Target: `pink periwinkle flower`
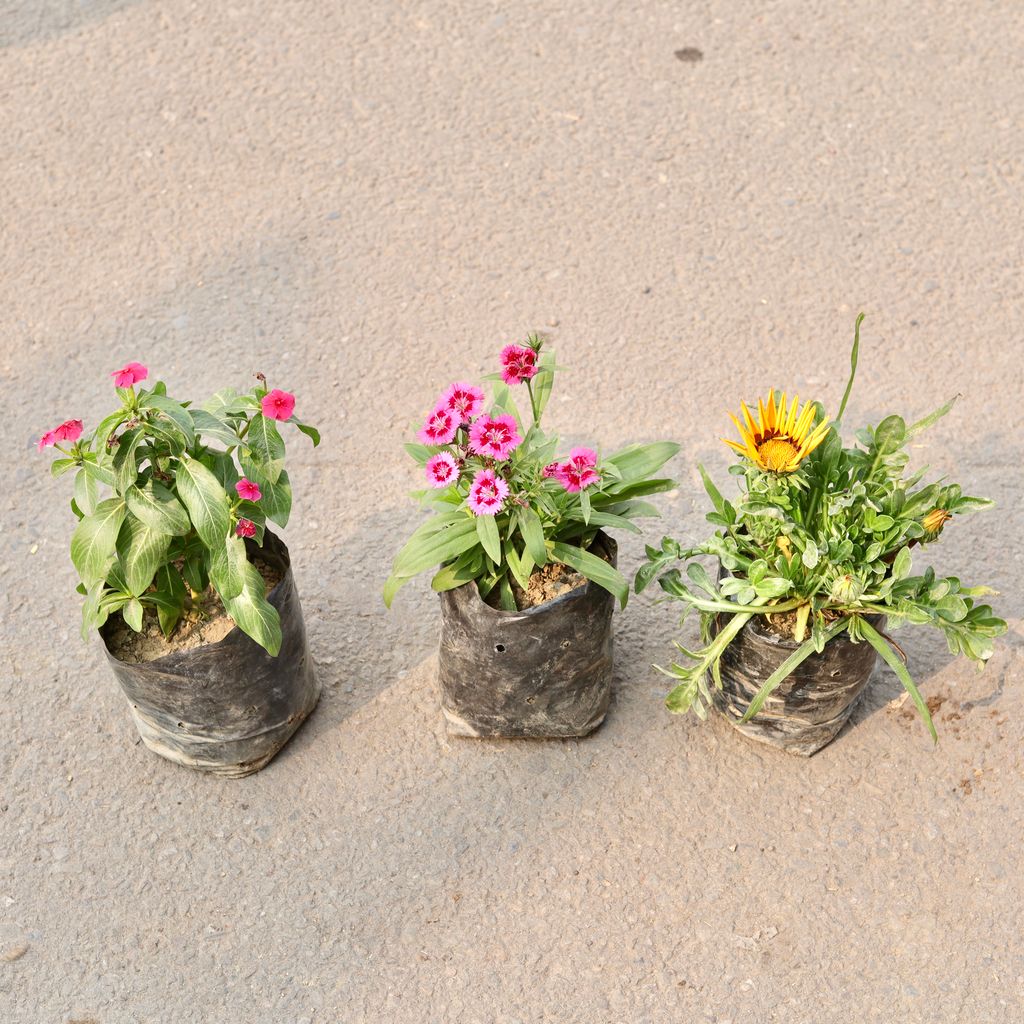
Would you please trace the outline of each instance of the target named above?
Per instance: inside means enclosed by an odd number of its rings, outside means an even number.
[[[438,405],[430,414],[423,428],[418,432],[417,436],[421,443],[434,446],[448,444],[454,439],[460,424],[458,415],[442,405]]]
[[[115,387],[124,388],[130,387],[136,383],[146,380],[148,376],[148,368],[137,362],[129,362],[122,368],[114,371],[110,374],[114,379]]]
[[[480,388],[468,383],[456,382],[447,389],[441,399],[439,406],[447,409],[460,418],[460,423],[467,423],[482,412],[484,401],[484,393]]]
[[[245,518],[239,518],[235,532],[239,537],[246,538],[254,537],[256,533],[256,526],[254,522]]]
[[[516,423],[512,415],[504,414],[493,418],[487,415],[480,416],[470,427],[470,447],[476,454],[502,461],[508,458],[512,451],[521,443],[522,439],[516,431]]]
[[[83,424],[81,420],[67,420],[54,429],[46,432],[39,440],[37,446],[39,451],[54,445],[59,442],[73,442],[78,440],[83,432]]]
[[[292,415],[295,404],[295,395],[278,389],[273,389],[261,399],[261,411],[265,418],[281,421],[287,421]]]
[[[513,385],[534,377],[537,372],[536,364],[537,354],[532,348],[513,344],[503,347],[500,356],[502,367],[502,379],[508,384]]]
[[[467,501],[472,512],[476,515],[495,515],[502,510],[505,498],[509,495],[509,486],[505,480],[497,476],[493,470],[488,469],[481,471],[475,476],[471,485]]]
[[[235,486],[236,491],[241,498],[253,502],[257,502],[261,499],[262,495],[260,488],[256,483],[246,478],[242,478]]]
[[[601,478],[594,468],[597,462],[596,452],[587,448],[573,448],[567,461],[559,466],[554,474],[568,492],[577,493],[598,482]]]
[[[460,472],[456,460],[449,452],[441,452],[431,457],[426,464],[426,476],[431,487],[438,488],[448,487],[459,479]]]

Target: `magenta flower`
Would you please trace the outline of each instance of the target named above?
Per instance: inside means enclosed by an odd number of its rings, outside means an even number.
[[[536,360],[537,354],[532,348],[511,344],[503,348],[500,355],[502,366],[502,379],[508,384],[513,385],[534,377],[537,372]]]
[[[115,387],[124,388],[130,387],[136,383],[146,380],[148,376],[148,369],[140,363],[136,362],[129,362],[125,366],[118,370],[114,371],[110,374],[114,379]]]
[[[54,429],[46,432],[39,440],[37,444],[37,450],[41,452],[44,448],[52,446],[61,441],[72,442],[76,441],[81,437],[83,430],[83,424],[81,420],[67,420]]]
[[[278,389],[273,389],[261,399],[261,411],[265,418],[283,421],[288,420],[292,415],[295,404],[295,395]]]
[[[254,522],[245,518],[239,518],[235,532],[239,537],[246,538],[254,537],[256,533],[256,526]]]
[[[568,461],[558,466],[554,474],[568,492],[577,493],[599,481],[600,477],[594,468],[597,461],[596,453],[592,450],[587,448],[572,448]]]
[[[426,476],[431,487],[438,488],[444,488],[456,482],[460,474],[457,462],[449,452],[441,452],[431,457],[426,464]]]
[[[447,444],[453,440],[459,427],[460,422],[457,415],[442,405],[438,405],[429,416],[425,425],[417,434],[418,439],[424,444],[433,446]]]
[[[476,454],[502,461],[508,458],[512,451],[521,443],[522,439],[516,431],[516,422],[511,415],[504,414],[495,418],[485,415],[478,418],[470,427],[470,447]]]
[[[256,502],[260,500],[262,496],[259,486],[254,482],[246,478],[242,478],[235,486],[236,491],[241,498],[252,502]]]
[[[470,421],[482,411],[484,402],[484,393],[480,388],[468,383],[456,382],[449,387],[442,397],[439,405],[451,411],[460,418],[460,423],[465,423]]]
[[[472,512],[476,515],[495,515],[502,510],[505,498],[509,495],[509,486],[505,480],[497,476],[493,470],[487,469],[477,473],[471,485],[467,501]]]
[[[554,478],[558,477],[561,470],[561,464],[557,462],[552,462],[544,467],[542,471],[542,478]]]
[[[52,446],[56,443],[58,439],[55,430],[50,430],[43,434],[40,438],[37,444],[37,449],[40,453],[44,448]]]

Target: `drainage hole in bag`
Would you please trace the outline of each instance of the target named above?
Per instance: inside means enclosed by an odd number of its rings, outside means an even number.
[[[495,652],[500,654],[505,653],[506,649],[506,645],[502,643],[497,643],[494,647]]]

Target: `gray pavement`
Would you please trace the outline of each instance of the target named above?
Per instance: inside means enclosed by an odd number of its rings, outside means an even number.
[[[2,408],[9,448],[1,507],[0,1020],[7,1024],[288,1024],[330,1022],[845,1024],[852,1021],[1011,1024],[1024,1018],[1021,894],[1021,427],[1024,8],[1019,2],[507,3],[119,0],[0,2]],[[446,740],[434,685],[438,608],[423,579],[385,612],[378,595],[397,542],[419,519],[405,492],[418,481],[400,446],[444,384],[493,369],[499,346],[534,328],[547,330],[564,366],[549,416],[570,442],[679,439],[678,486],[649,535],[701,536],[705,528],[696,460],[723,477],[728,409],[772,384],[839,402],[854,314],[869,313],[850,424],[898,411],[920,416],[959,392],[957,410],[927,436],[915,457],[1000,502],[997,511],[949,526],[935,565],[998,588],[1011,631],[984,675],[951,660],[938,636],[901,633],[925,695],[939,702],[937,748],[916,719],[888,706],[900,684],[880,672],[851,727],[810,762],[753,747],[726,728],[667,716],[651,663],[666,658],[675,612],[643,597],[616,618],[617,694],[608,722],[585,742],[502,743]],[[287,532],[325,693],[318,711],[268,770],[246,781],[218,781],[162,762],[143,748],[98,646],[79,641],[67,492],[31,445],[40,432],[73,415],[94,423],[109,407],[109,372],[129,359],[143,360],[179,394],[199,396],[261,370],[299,396],[298,413],[323,428],[325,445],[291,444],[297,510]],[[641,541],[619,538],[626,570],[639,563]]]

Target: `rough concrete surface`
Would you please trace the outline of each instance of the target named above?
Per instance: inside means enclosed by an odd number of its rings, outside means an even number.
[[[0,1019],[7,1024],[296,1024],[303,1022],[794,1022],[1016,1022],[1024,1019],[1021,896],[1021,427],[1024,8],[1017,0],[965,3],[795,2],[481,3],[296,0],[4,0],[0,6],[2,408],[8,446],[0,508],[3,733],[0,808]],[[527,743],[447,740],[435,686],[438,603],[420,579],[386,613],[378,594],[397,542],[420,518],[405,493],[418,481],[400,446],[447,382],[493,369],[498,347],[534,328],[547,329],[565,368],[549,416],[569,442],[679,439],[678,487],[649,531],[693,538],[706,530],[696,460],[723,476],[728,410],[770,384],[839,402],[855,312],[867,311],[862,368],[847,422],[925,413],[958,392],[957,409],[923,440],[918,459],[999,500],[997,511],[953,523],[934,555],[938,568],[995,585],[1012,630],[984,674],[951,660],[936,635],[900,633],[942,733],[936,748],[916,718],[888,707],[900,685],[880,671],[849,728],[809,762],[752,746],[723,725],[667,716],[652,663],[668,657],[675,612],[644,597],[616,616],[616,695],[608,721],[586,741]],[[52,481],[32,439],[67,416],[95,423],[111,404],[108,372],[129,359],[142,359],[180,395],[201,395],[261,370],[299,396],[299,413],[325,430],[322,449],[291,442],[296,509],[287,537],[325,691],[319,710],[268,770],[240,783],[189,773],[145,751],[98,645],[79,641],[66,481]],[[619,536],[624,569],[638,565],[641,540]]]

